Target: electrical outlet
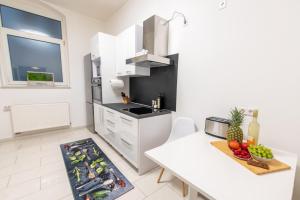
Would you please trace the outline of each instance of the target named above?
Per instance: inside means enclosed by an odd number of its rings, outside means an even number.
[[[10,107],[11,106],[4,106],[3,109],[4,112],[9,112],[11,110]]]
[[[227,0],[221,0],[219,3],[219,9],[221,10],[226,8],[227,4]]]

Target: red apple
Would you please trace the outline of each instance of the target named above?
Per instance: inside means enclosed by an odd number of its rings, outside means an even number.
[[[241,147],[243,150],[247,150],[248,148],[248,144],[247,143],[243,143],[242,142]]]

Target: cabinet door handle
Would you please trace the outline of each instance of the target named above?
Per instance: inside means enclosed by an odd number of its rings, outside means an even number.
[[[109,113],[111,114],[115,114],[114,113],[108,110],[105,111]]]
[[[122,117],[120,118],[126,121],[131,123],[133,121],[126,118]]]
[[[106,128],[110,133],[115,134],[114,131],[110,130],[112,129]]]
[[[133,145],[124,139],[122,138],[121,137],[121,141],[125,143],[130,146],[131,146]]]
[[[103,123],[104,121],[103,114],[102,110],[99,110],[100,115],[99,113],[100,121],[101,122]]]
[[[127,74],[131,74],[133,72],[129,71],[126,71]]]
[[[115,125],[115,122],[111,122],[113,121],[107,119],[106,121],[111,124],[114,125]]]

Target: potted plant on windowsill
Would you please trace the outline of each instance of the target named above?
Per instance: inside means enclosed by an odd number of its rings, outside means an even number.
[[[54,73],[41,72],[27,71],[27,81],[28,85],[39,85],[54,86]]]

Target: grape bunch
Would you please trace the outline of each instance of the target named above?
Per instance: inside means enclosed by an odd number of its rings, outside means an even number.
[[[250,145],[248,148],[249,152],[253,155],[261,158],[269,159],[273,159],[273,154],[271,150],[271,149],[268,148],[260,144],[261,145],[253,146],[255,145]]]

